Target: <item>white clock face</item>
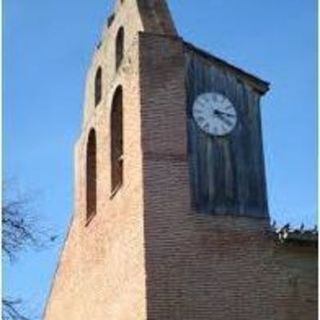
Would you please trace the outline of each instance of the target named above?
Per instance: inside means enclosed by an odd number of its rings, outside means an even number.
[[[194,103],[193,108],[193,116],[196,122],[202,130],[209,134],[217,136],[221,136],[225,135],[229,133],[235,128],[237,121],[237,114],[235,109],[230,100],[221,94],[213,92],[211,93],[205,93],[198,96]]]

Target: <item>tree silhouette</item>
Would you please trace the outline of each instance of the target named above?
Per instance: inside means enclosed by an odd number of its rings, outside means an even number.
[[[38,220],[34,214],[34,212],[31,208],[31,199],[16,196],[10,199],[6,197],[6,190],[4,187],[4,198],[2,204],[2,250],[3,254],[2,258],[8,260],[9,264],[16,262],[20,254],[24,251],[31,249],[35,250],[42,249],[47,246],[47,244],[55,240],[57,236],[50,236],[48,230],[43,228],[39,225]],[[25,315],[25,313],[22,300],[6,297],[2,297],[2,320],[31,320],[31,317]]]

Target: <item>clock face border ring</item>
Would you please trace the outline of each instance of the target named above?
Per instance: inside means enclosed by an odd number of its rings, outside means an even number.
[[[224,95],[220,93],[215,91],[207,92],[198,95],[194,102],[192,109],[193,118],[196,123],[201,130],[208,134],[212,136],[216,136],[220,137],[225,136],[229,134],[234,130],[236,126],[238,121],[237,112],[234,106],[230,100]]]

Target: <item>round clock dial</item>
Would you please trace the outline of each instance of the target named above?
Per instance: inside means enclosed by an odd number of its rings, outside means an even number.
[[[217,136],[221,136],[225,135],[229,133],[235,128],[237,121],[237,115],[236,111],[234,107],[228,98],[218,93],[213,92],[211,93],[205,93],[198,96],[194,103],[193,108],[193,116],[196,122],[202,130],[209,134]]]

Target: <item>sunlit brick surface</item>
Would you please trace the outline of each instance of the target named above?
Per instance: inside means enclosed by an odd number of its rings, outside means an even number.
[[[276,243],[267,220],[247,218],[210,216],[193,211],[190,204],[190,187],[187,148],[185,72],[185,49],[183,41],[176,36],[171,18],[160,0],[124,0],[123,4],[117,3],[114,19],[110,27],[105,30],[100,49],[96,50],[88,75],[82,132],[75,148],[75,205],[73,219],[55,277],[45,313],[45,320],[243,320],[255,319],[260,320],[316,320],[316,249],[292,246],[290,250]],[[124,162],[124,179],[122,187],[113,195],[111,188],[110,145],[110,113],[114,93],[119,84],[123,87]],[[96,132],[97,174],[97,214],[88,221],[86,210],[86,159],[88,136],[93,127]],[[115,38],[120,26],[125,26],[124,59],[117,72],[115,66]],[[98,66],[102,67],[102,99],[95,108],[94,81]]]

